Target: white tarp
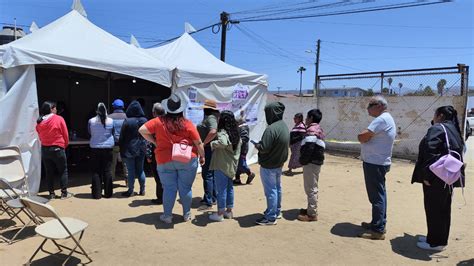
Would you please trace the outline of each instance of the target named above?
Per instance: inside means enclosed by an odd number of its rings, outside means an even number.
[[[225,63],[215,57],[191,37],[188,33],[184,33],[181,37],[171,43],[155,48],[146,49],[146,51],[172,68],[178,68],[174,78],[177,87],[183,87],[194,84],[207,82],[212,83],[220,81],[232,81],[239,82],[243,81],[267,86],[266,75],[258,74],[241,69]]]
[[[23,65],[50,64],[73,66],[106,71],[128,75],[158,83],[167,87],[171,87],[172,70],[159,60],[157,60],[142,50],[124,42],[96,26],[74,10],[59,19],[24,37],[8,44],[0,46],[0,66],[7,68]]]
[[[6,69],[1,72],[3,85],[1,88],[10,88],[3,97],[0,98],[0,105],[2,114],[0,120],[0,146],[8,146],[15,145],[19,146],[22,153],[22,157],[25,169],[29,176],[28,181],[30,190],[36,192],[39,190],[40,182],[41,161],[40,156],[40,146],[35,128],[36,120],[38,117],[38,108],[35,69],[34,66],[21,66],[13,68]]]
[[[205,99],[211,99],[216,101],[220,110],[232,110],[237,119],[243,114],[250,127],[250,139],[258,141],[266,127],[265,115],[263,110],[266,103],[267,83],[266,76],[241,69],[228,64],[215,57],[191,37],[188,33],[184,33],[181,37],[171,43],[156,48],[146,49],[153,56],[175,69],[173,89],[187,100],[188,105],[185,115],[196,124],[202,120],[203,116],[202,107]],[[249,152],[247,156],[248,163],[253,163],[257,161],[256,151],[253,145],[249,143]]]
[[[40,181],[40,146],[35,130],[38,108],[35,69],[34,64],[50,64],[71,66],[113,72],[132,76],[170,87],[172,83],[172,70],[164,64],[144,51],[126,43],[97,27],[74,10],[64,16],[34,32],[20,39],[0,47],[0,103],[2,114],[0,121],[0,146],[19,145],[29,177],[30,188],[32,192],[38,192]]]

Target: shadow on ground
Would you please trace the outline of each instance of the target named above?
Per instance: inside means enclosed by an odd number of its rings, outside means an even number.
[[[282,215],[285,220],[293,221],[297,220],[297,218],[299,214],[299,209],[289,209],[291,210],[286,210],[282,211]]]
[[[18,235],[12,244],[17,243],[15,242],[21,241],[34,236],[36,235],[35,228],[35,226],[28,226]],[[1,233],[0,241],[2,242],[6,242],[7,238],[8,240],[12,239],[15,234],[20,230],[22,225],[20,227],[16,226],[12,226],[11,228],[7,228],[5,229],[9,231],[5,231]]]
[[[358,225],[352,224],[353,223],[343,222],[345,223],[340,223],[336,224],[332,227],[330,232],[335,235],[343,237],[348,237],[353,238],[358,237],[358,233],[359,234],[365,230]]]
[[[461,261],[456,265],[461,266],[473,266],[474,264],[474,258],[466,260],[463,261]]]
[[[62,264],[67,257],[67,255],[62,253],[57,253],[55,254],[49,255],[45,257],[37,259],[34,259],[32,263],[31,262],[31,266],[43,266],[58,265],[62,265]],[[88,259],[84,257],[82,261],[78,257],[72,256],[71,257],[65,265],[86,265],[82,263],[84,263],[88,262]],[[55,248],[50,248],[52,249],[47,251],[53,251],[54,249]]]
[[[417,240],[417,236],[413,236],[406,233],[405,232],[403,236],[397,237],[391,240],[390,241],[392,247],[392,251],[398,254],[407,258],[412,259],[424,261],[430,261],[434,258],[447,258],[441,255],[436,255],[437,251],[430,251],[421,249],[416,246]]]
[[[139,223],[149,225],[154,225],[156,229],[173,229],[175,224],[183,223],[184,221],[182,216],[173,214],[173,223],[169,224],[162,222],[159,218],[162,213],[154,212],[156,213],[150,213],[139,215],[139,216],[120,219],[119,222],[128,223]]]
[[[240,227],[244,228],[248,228],[256,226],[259,226],[256,224],[256,220],[263,217],[263,215],[259,213],[255,213],[257,214],[251,214],[243,216],[238,217],[234,217],[234,219],[238,222]]]

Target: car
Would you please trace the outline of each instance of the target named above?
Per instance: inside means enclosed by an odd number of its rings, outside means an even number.
[[[474,127],[474,114],[473,112],[469,112],[467,115],[466,122],[466,130],[468,136],[472,135]]]

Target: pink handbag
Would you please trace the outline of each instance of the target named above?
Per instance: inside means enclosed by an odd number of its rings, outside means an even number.
[[[192,153],[192,146],[185,140],[180,141],[182,142],[177,143],[173,142],[173,141],[165,126],[163,125],[164,130],[167,135],[169,140],[172,145],[172,153],[171,160],[176,161],[184,163],[188,163],[191,161]]]
[[[460,178],[461,174],[461,168],[463,164],[461,155],[455,151],[451,150],[450,151],[450,147],[447,133],[445,127],[441,124],[445,133],[446,141],[448,150],[448,154],[444,155],[435,162],[429,166],[429,169],[438,177],[448,185],[452,185]],[[455,157],[451,154],[457,155],[458,158]]]
[[[179,143],[173,143],[172,150],[172,160],[184,163],[188,163],[191,159],[192,151],[192,146],[188,145],[188,141],[184,140]]]

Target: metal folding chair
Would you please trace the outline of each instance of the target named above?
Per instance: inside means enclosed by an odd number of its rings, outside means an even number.
[[[23,197],[27,197],[42,203],[46,203],[50,200],[41,197],[29,195],[28,186],[28,182],[26,173],[24,169],[20,149],[15,146],[5,147],[0,148],[0,197],[2,214],[7,213],[11,221],[15,219],[19,220],[23,225],[10,240],[2,236],[10,245],[14,241],[19,234],[29,225],[33,222],[35,222],[33,215],[26,210],[18,198]],[[27,223],[18,215],[22,213],[24,214],[30,219]]]
[[[0,178],[0,192],[2,192],[2,200],[5,202],[5,207],[7,208],[7,212],[11,214],[9,220],[13,221],[16,217],[23,225],[15,234],[11,239],[1,236],[10,244],[12,244],[21,232],[32,223],[38,224],[44,221],[39,217],[35,217],[34,214],[30,213],[21,202],[20,198],[24,197],[42,203],[46,203],[50,200],[37,196],[18,195],[17,190],[11,187],[10,183],[3,178]],[[21,219],[19,214],[24,213],[30,220],[26,223]]]
[[[39,225],[35,228],[35,232],[39,235],[45,238],[26,264],[30,264],[37,253],[41,250],[46,253],[53,255],[57,253],[52,253],[43,249],[44,245],[48,239],[52,241],[61,252],[63,248],[70,251],[66,259],[62,265],[65,265],[74,252],[85,256],[89,260],[87,263],[93,262],[92,260],[84,249],[80,244],[82,238],[85,230],[88,226],[87,223],[78,219],[66,217],[59,217],[53,207],[35,201],[27,198],[20,198],[21,202],[33,213],[38,217],[53,218],[53,219]],[[70,248],[59,244],[54,240],[61,240],[63,239],[72,239],[75,244],[74,248]],[[78,234],[80,234],[78,239],[73,236]],[[76,250],[78,247],[81,251]]]

